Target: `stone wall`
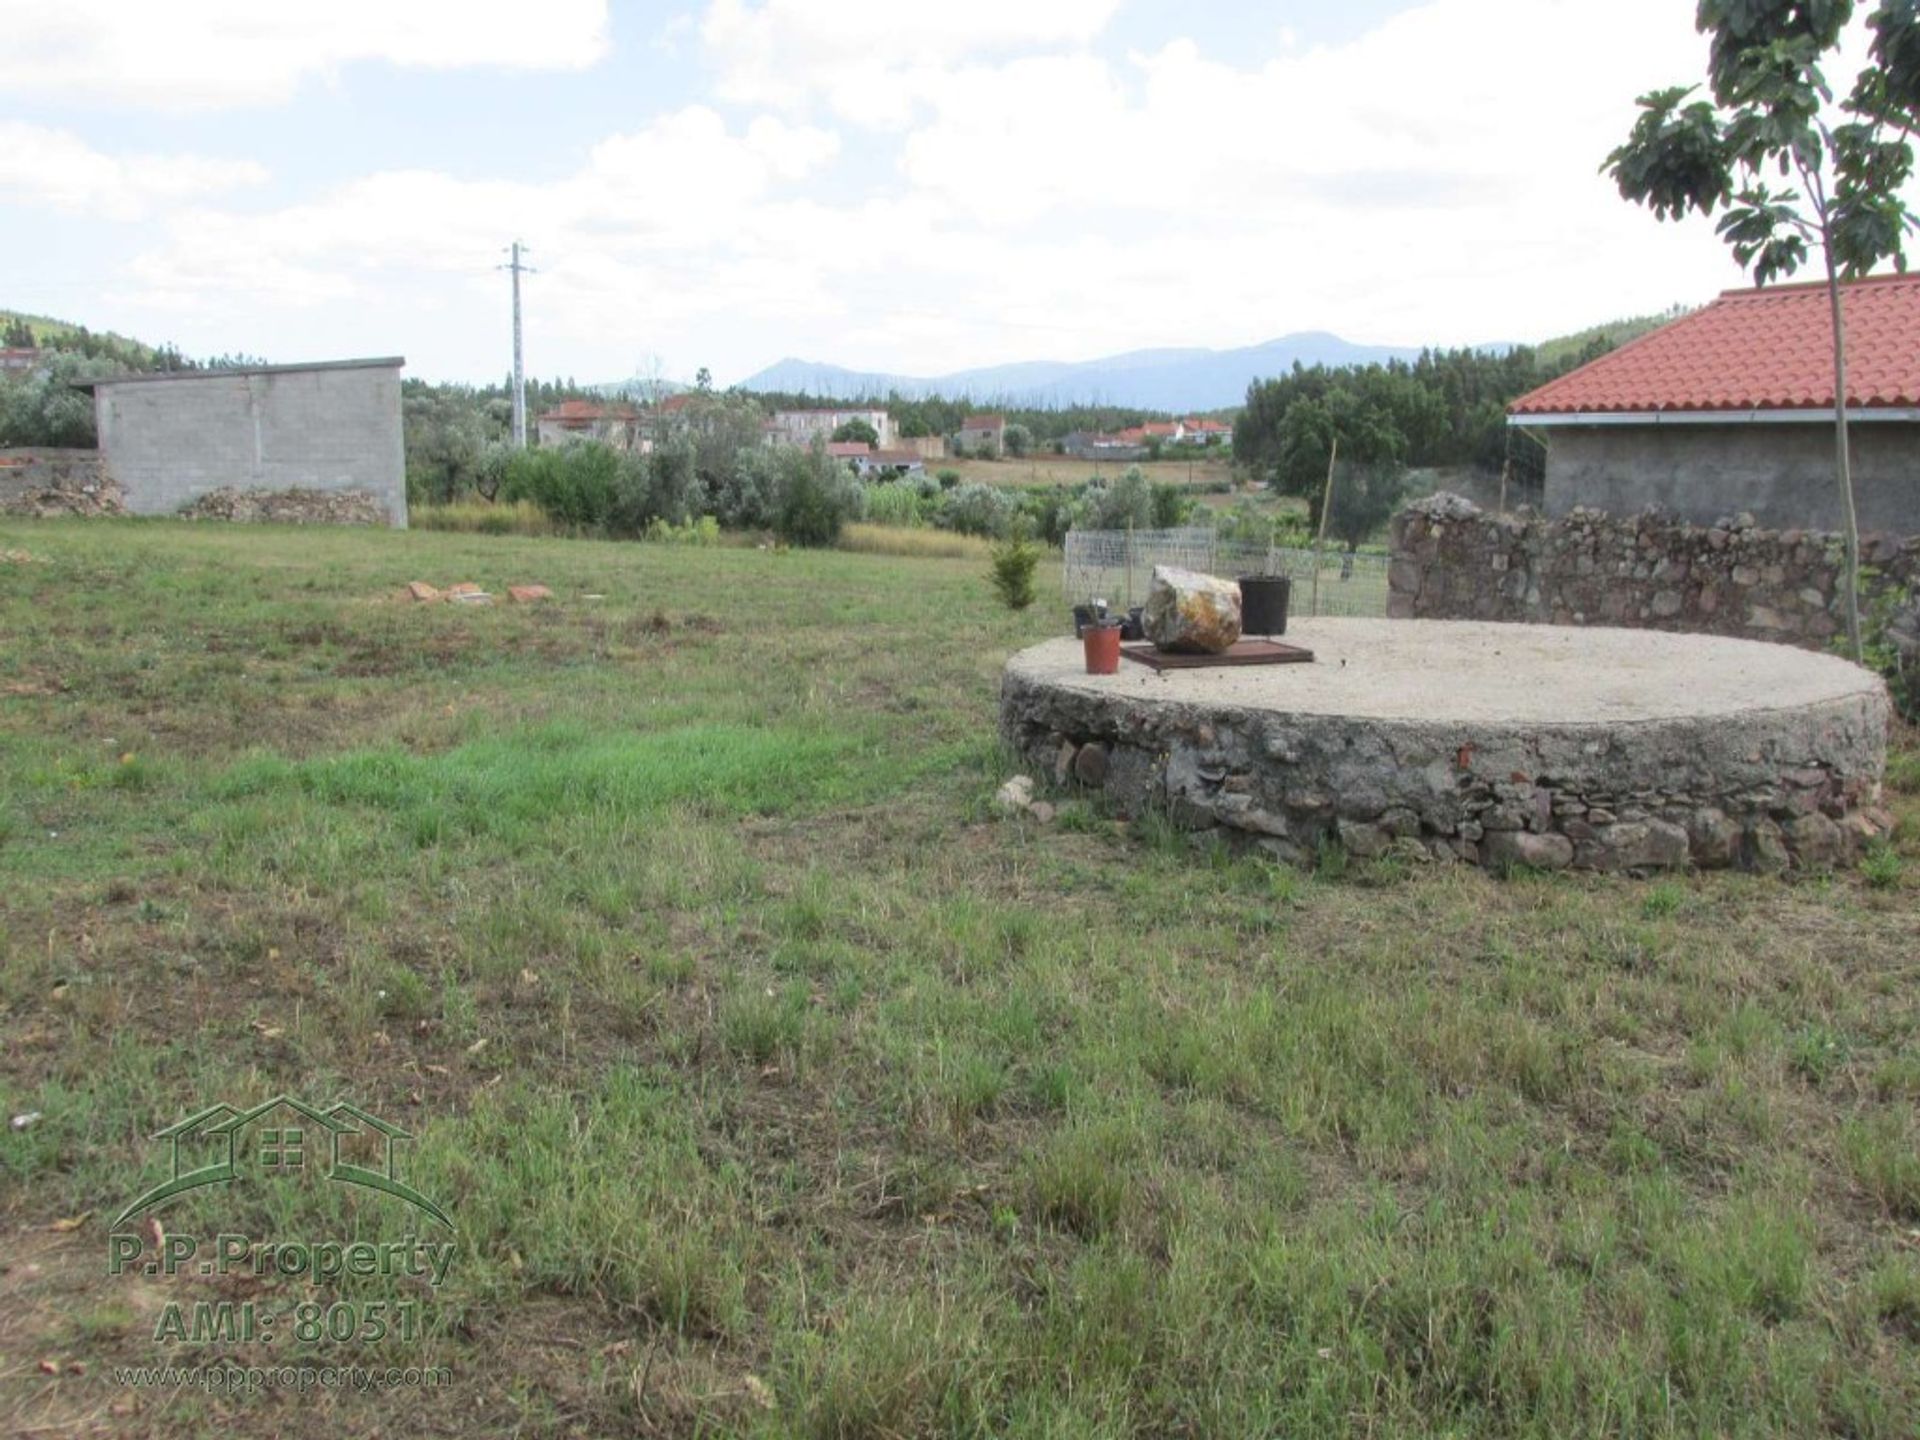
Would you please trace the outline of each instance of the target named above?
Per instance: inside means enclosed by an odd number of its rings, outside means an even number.
[[[1398,618],[1455,619],[1635,627],[1717,634],[1824,649],[1845,629],[1842,604],[1843,546],[1839,536],[1809,531],[1761,529],[1747,515],[1706,526],[1689,524],[1654,510],[1626,519],[1579,507],[1557,521],[1526,510],[1514,515],[1489,514],[1458,496],[1443,493],[1412,503],[1392,520],[1389,615]],[[1862,538],[1864,611],[1884,596],[1892,617],[1888,636],[1920,661],[1920,539],[1869,533]]]
[[[224,489],[207,493],[178,512],[182,518],[240,523],[311,524],[382,526],[389,524],[387,510],[379,498],[364,490],[325,491],[294,489],[281,491]]]
[[[407,520],[400,390],[400,361],[393,360],[124,377],[95,385],[96,416],[101,446],[125,492],[130,512],[171,516],[221,492],[356,492],[376,498],[388,523],[403,528]]]
[[[1271,700],[1230,702],[1196,689],[1092,680],[1076,671],[1073,652],[1054,641],[1013,656],[1003,673],[1001,734],[1043,784],[1100,791],[1119,814],[1164,813],[1175,826],[1291,862],[1311,863],[1320,847],[1337,844],[1360,858],[1392,854],[1489,866],[1646,872],[1681,868],[1820,869],[1851,862],[1892,824],[1879,804],[1888,715],[1884,692],[1862,675],[1854,692],[1821,700],[1608,724],[1453,718],[1401,719],[1321,713]],[[1414,630],[1390,621],[1318,621],[1322,665],[1335,630],[1353,632],[1356,655],[1385,644],[1364,629]],[[1631,648],[1615,644],[1594,647],[1597,666],[1631,664]]]
[[[30,448],[0,448],[0,514],[47,516],[69,514],[88,515],[121,513],[125,508],[123,495],[100,453],[94,449]]]

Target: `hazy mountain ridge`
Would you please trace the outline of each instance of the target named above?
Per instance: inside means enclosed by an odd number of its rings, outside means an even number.
[[[1132,351],[1082,362],[1029,361],[971,369],[930,377],[856,370],[825,363],[786,358],[739,383],[743,391],[805,393],[831,399],[891,393],[915,398],[934,395],[986,403],[1046,407],[1079,404],[1100,404],[1169,412],[1215,410],[1243,404],[1249,382],[1283,373],[1297,363],[1343,366],[1416,358],[1420,347],[1366,346],[1323,332],[1304,332],[1237,349],[1166,348]]]

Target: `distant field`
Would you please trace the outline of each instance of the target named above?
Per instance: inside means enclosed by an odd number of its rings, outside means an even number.
[[[1098,462],[1045,454],[1019,460],[948,459],[928,462],[928,471],[957,470],[967,482],[1011,487],[1062,484],[1078,485],[1098,476],[1111,478],[1125,472],[1133,463]],[[1216,458],[1189,460],[1138,461],[1139,468],[1156,483],[1170,483],[1200,487],[1233,480],[1231,464]]]
[[[0,1187],[0,1435],[41,1437],[936,1437],[1879,1437],[1920,1434],[1920,751],[1897,746],[1888,794],[1901,828],[1869,870],[1838,875],[1518,876],[1329,853],[1308,873],[1200,847],[1155,815],[1127,825],[1071,793],[1051,824],[997,817],[991,796],[1014,769],[995,732],[1004,658],[1066,625],[1056,579],[1018,616],[990,603],[982,560],[161,522],[0,522],[0,1117]],[[351,1101],[405,1130],[403,1177],[451,1212],[455,1258],[438,1291],[416,1276],[109,1276],[107,1233],[121,1205],[169,1172],[161,1128],[216,1100],[251,1105],[279,1093]],[[267,1242],[399,1238],[407,1210],[372,1190],[257,1177],[163,1211],[166,1238],[234,1231]],[[153,1332],[168,1302],[424,1306],[425,1337],[165,1345]],[[243,1363],[448,1367],[439,1390],[234,1394],[114,1385],[112,1366],[233,1356]],[[406,581],[549,584],[551,603],[473,608],[402,600]]]

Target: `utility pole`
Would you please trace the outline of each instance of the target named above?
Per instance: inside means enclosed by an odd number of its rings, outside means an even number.
[[[525,247],[517,240],[509,247],[510,263],[498,268],[511,271],[513,348],[512,439],[515,449],[524,449],[527,443],[525,389],[523,358],[521,289],[520,276],[524,273],[534,273],[533,268],[520,263]]]

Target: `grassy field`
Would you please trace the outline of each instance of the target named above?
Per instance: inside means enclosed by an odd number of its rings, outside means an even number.
[[[1009,768],[994,735],[997,671],[1008,652],[1059,627],[1057,602],[1016,618],[990,608],[978,560],[119,522],[0,523],[0,1110],[40,1119],[0,1132],[0,1431],[10,1435],[1615,1436],[1914,1435],[1920,1427],[1920,902],[1916,752],[1897,758],[1898,846],[1858,876],[1527,879],[1331,858],[1310,876],[1194,849],[1158,822],[1122,826],[1077,800],[1049,827],[994,817],[988,799]],[[168,1170],[157,1130],[217,1100],[245,1106],[281,1093],[355,1103],[406,1128],[404,1177],[451,1212],[458,1254],[437,1292],[420,1279],[108,1275],[110,1219]],[[394,1240],[414,1213],[390,1197],[314,1181],[222,1186],[162,1211],[166,1234]],[[168,1345],[153,1336],[173,1300],[422,1305],[426,1335],[412,1340]],[[116,1385],[113,1366],[218,1357],[448,1368],[440,1389],[233,1394]],[[400,600],[406,581],[550,584],[551,604],[473,609]]]

